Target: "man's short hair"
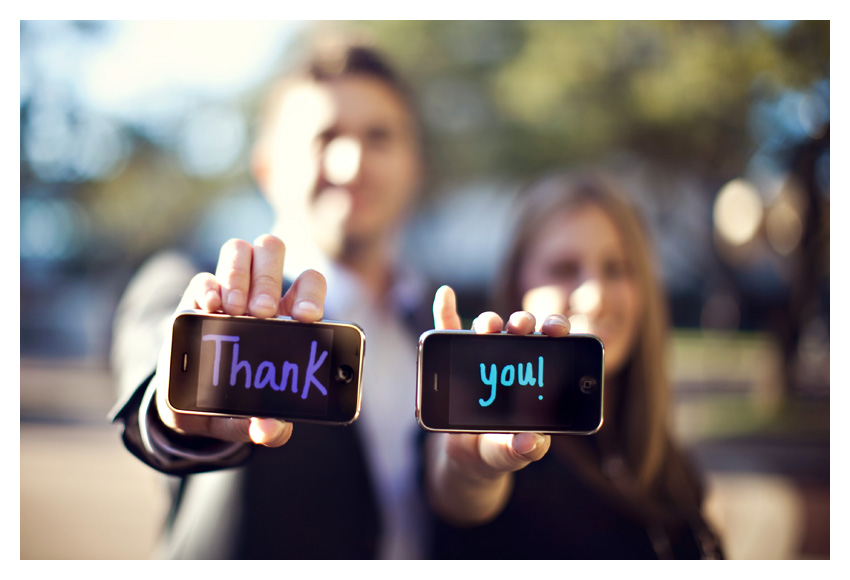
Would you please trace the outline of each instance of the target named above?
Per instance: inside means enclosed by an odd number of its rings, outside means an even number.
[[[381,52],[376,48],[362,44],[345,44],[338,43],[313,47],[308,57],[273,83],[266,100],[265,110],[260,113],[262,118],[271,117],[282,96],[291,87],[305,81],[309,82],[328,83],[338,79],[356,75],[370,77],[388,86],[401,100],[411,117],[414,129],[419,139],[423,138],[423,125],[412,89]]]
[[[316,49],[305,65],[307,75],[315,81],[329,81],[349,75],[360,75],[371,76],[390,84],[400,92],[409,93],[409,88],[405,82],[382,54],[374,48],[363,45],[347,45],[328,48]]]

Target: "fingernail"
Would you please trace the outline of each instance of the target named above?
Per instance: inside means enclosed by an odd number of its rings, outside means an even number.
[[[560,327],[568,329],[570,328],[570,323],[563,318],[559,316],[549,316],[546,321],[546,324]]]
[[[510,319],[511,324],[517,326],[521,324],[523,320],[527,319],[531,316],[528,312],[515,312],[511,314]]]
[[[269,440],[273,440],[279,437],[283,432],[286,426],[285,422],[281,420],[274,420],[274,422],[272,425],[273,430],[270,435]]]
[[[277,310],[278,305],[272,297],[268,295],[264,294],[260,294],[254,298],[252,306],[253,309],[272,310]]]
[[[526,455],[534,451],[543,441],[543,436],[537,433],[523,433],[515,435],[513,442],[514,451],[522,455]]]
[[[276,419],[262,418],[252,418],[249,425],[249,433],[251,438],[254,443],[261,444],[274,440],[280,436],[286,426],[285,422]]]
[[[209,308],[215,305],[216,309],[218,307],[220,298],[219,294],[215,290],[211,290],[207,291],[204,297],[206,303],[205,305]]]
[[[229,291],[227,295],[227,301],[228,305],[238,307],[244,305],[245,299],[243,293],[239,290],[234,290]]]
[[[308,299],[298,301],[295,305],[295,308],[301,312],[302,314],[321,315],[322,311],[321,307],[313,301]]]

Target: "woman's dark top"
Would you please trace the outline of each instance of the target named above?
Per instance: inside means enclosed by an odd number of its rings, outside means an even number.
[[[473,528],[460,528],[441,522],[436,525],[434,557],[444,559],[612,559],[701,558],[701,552],[692,526],[681,518],[673,517],[665,524],[653,523],[612,488],[606,490],[579,473],[573,460],[564,453],[564,446],[577,443],[553,436],[551,449],[544,458],[516,473],[514,491],[505,510],[493,522]],[[595,438],[589,437],[580,443],[595,452]]]

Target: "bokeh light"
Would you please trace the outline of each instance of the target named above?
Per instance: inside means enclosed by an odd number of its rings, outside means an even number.
[[[535,316],[538,331],[539,331],[546,317],[553,313],[566,313],[568,307],[566,294],[560,286],[554,285],[548,285],[531,289],[524,294],[522,302],[522,308]],[[573,327],[572,331],[577,331]]]
[[[236,165],[247,145],[247,132],[245,120],[240,112],[232,108],[219,106],[202,108],[189,113],[181,132],[177,147],[180,161],[188,174],[203,177],[211,177],[225,173]]]
[[[803,235],[803,216],[805,200],[799,192],[793,180],[789,180],[782,189],[773,205],[768,209],[765,222],[765,234],[770,245],[779,255],[788,256],[798,247]]]
[[[589,280],[577,287],[570,297],[570,309],[572,312],[585,313],[590,313],[599,306],[601,298],[601,286],[599,282],[594,280]]]
[[[21,215],[20,254],[22,258],[36,260],[58,260],[73,257],[83,244],[83,235],[87,228],[87,221],[83,211],[75,202],[66,200],[29,198],[21,200],[20,211]]]
[[[361,163],[362,147],[356,139],[349,137],[340,137],[333,140],[327,145],[324,155],[324,167],[328,180],[337,185],[344,185],[352,181],[357,175]]]
[[[713,217],[716,231],[724,241],[734,246],[742,246],[752,239],[760,226],[763,214],[763,208],[758,192],[752,184],[740,177],[727,183],[719,192],[714,204]]]

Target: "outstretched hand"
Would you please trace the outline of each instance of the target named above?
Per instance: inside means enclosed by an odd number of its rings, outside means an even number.
[[[513,481],[510,474],[543,457],[550,447],[550,436],[539,433],[498,434],[438,433],[431,437],[428,444],[429,478],[429,493],[434,506],[445,518],[459,523],[472,524],[487,521],[499,513],[508,499]],[[511,334],[523,335],[535,332],[536,320],[532,314],[520,311],[512,313],[506,325],[496,312],[484,312],[473,321],[473,330],[480,334],[505,331]],[[457,311],[455,293],[449,286],[443,286],[436,293],[434,303],[434,316],[436,329],[461,329],[461,322]],[[563,315],[555,314],[546,318],[541,327],[541,333],[558,337],[569,334],[569,322]]]
[[[304,322],[321,321],[327,288],[325,279],[319,272],[308,270],[302,273],[282,297],[285,245],[280,239],[271,235],[262,235],[256,239],[253,245],[244,240],[232,239],[225,243],[221,250],[215,274],[201,273],[194,277],[184,293],[177,310],[196,309],[211,313],[220,312],[236,316],[243,315],[266,318],[282,315]],[[293,424],[279,419],[202,416],[176,412],[166,404],[166,385],[170,353],[164,347],[157,369],[157,406],[160,417],[164,424],[182,434],[212,437],[223,440],[251,442],[271,447],[281,446],[290,439]]]

